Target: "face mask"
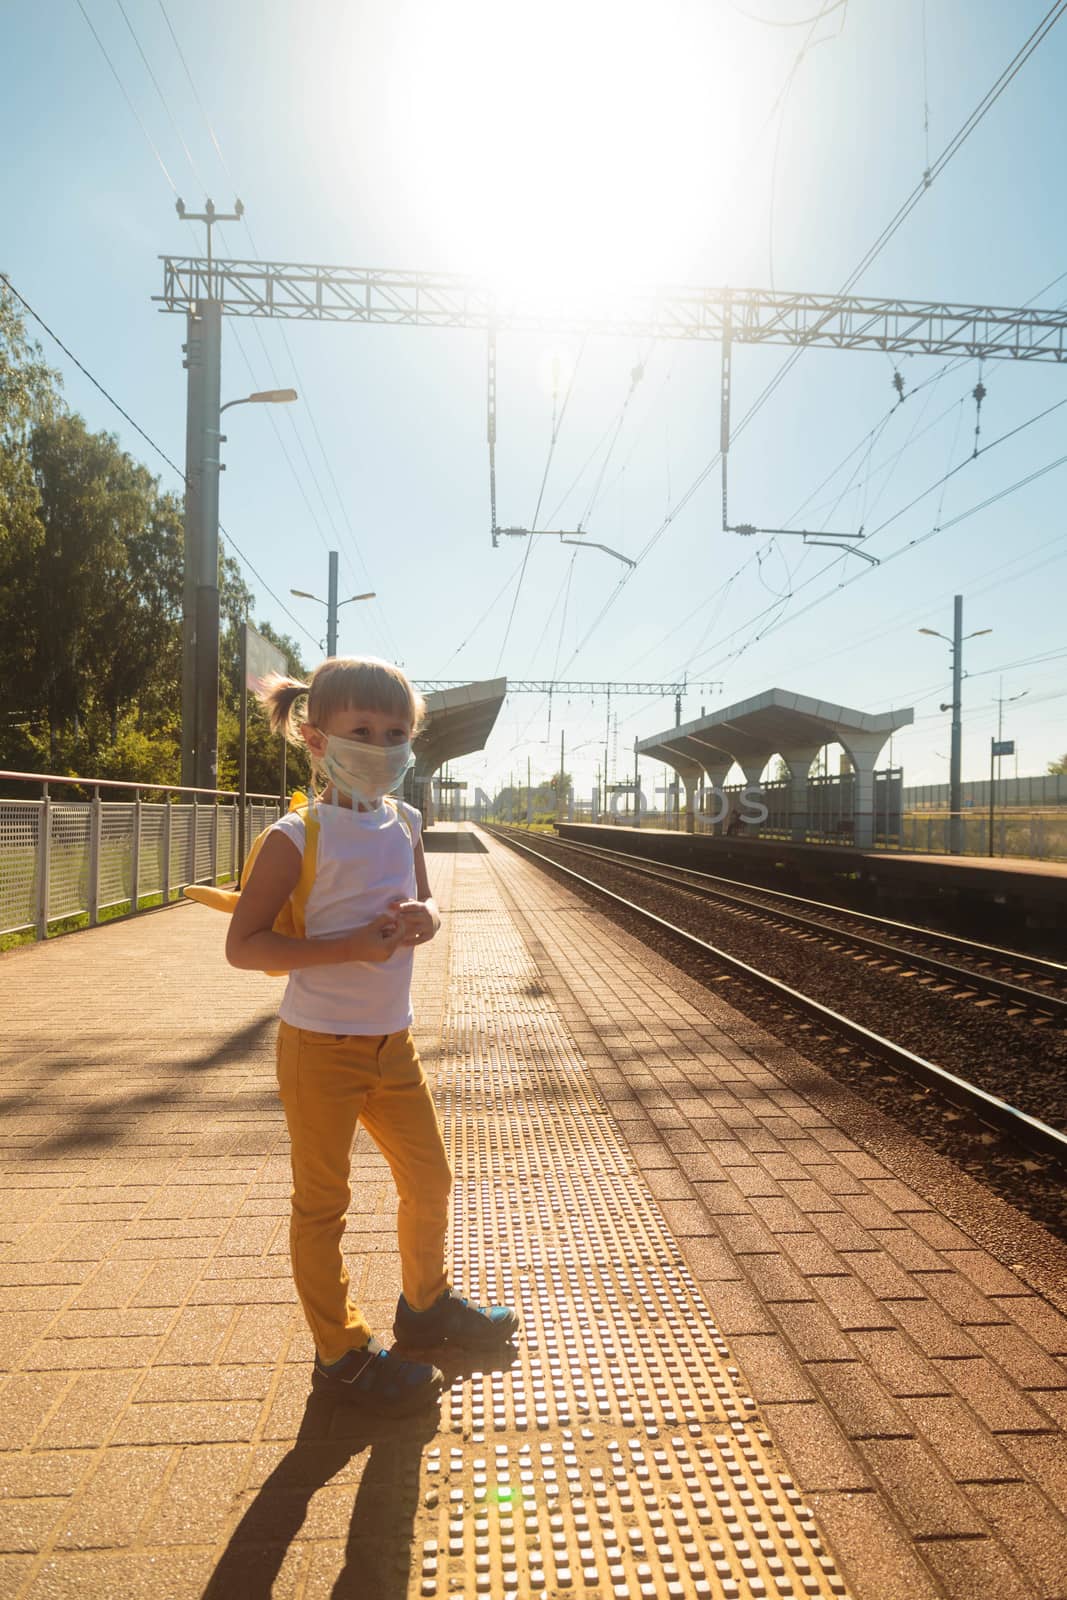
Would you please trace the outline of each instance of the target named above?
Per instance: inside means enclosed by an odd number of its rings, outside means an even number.
[[[351,799],[372,808],[379,806],[384,795],[396,789],[415,760],[409,741],[388,748],[330,735],[320,765],[333,786]]]

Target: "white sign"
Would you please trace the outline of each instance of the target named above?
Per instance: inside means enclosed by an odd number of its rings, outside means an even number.
[[[253,693],[258,692],[263,679],[271,672],[288,675],[288,663],[283,653],[249,624],[245,623],[246,688]]]

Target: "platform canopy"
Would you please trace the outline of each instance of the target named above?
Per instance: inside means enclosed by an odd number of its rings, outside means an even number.
[[[637,742],[638,754],[671,765],[680,775],[690,796],[703,782],[721,786],[735,760],[750,786],[757,787],[767,762],[777,754],[788,767],[794,791],[794,834],[807,827],[807,781],[812,760],[824,744],[839,743],[848,754],[855,776],[854,805],[854,833],[856,844],[869,844],[873,836],[873,774],[880,752],[894,731],[913,722],[913,708],[900,708],[876,715],[775,687],[751,698]]]
[[[420,807],[426,820],[432,820],[431,784],[434,774],[447,762],[483,749],[498,717],[507,692],[507,678],[498,678],[425,694],[427,714],[424,726],[414,742],[416,764],[405,790],[412,802]]]

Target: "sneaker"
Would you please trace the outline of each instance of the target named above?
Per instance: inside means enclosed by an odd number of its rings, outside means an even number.
[[[471,1350],[491,1349],[506,1343],[518,1331],[520,1323],[516,1312],[505,1305],[485,1306],[476,1304],[447,1288],[432,1306],[423,1312],[415,1312],[401,1293],[394,1323],[394,1336],[398,1345],[419,1348],[433,1348],[446,1343]]]
[[[334,1393],[339,1399],[359,1406],[368,1412],[387,1418],[405,1416],[439,1400],[443,1385],[443,1375],[436,1366],[404,1360],[372,1337],[366,1346],[348,1351],[339,1362],[326,1366],[316,1354],[312,1377],[312,1389]]]

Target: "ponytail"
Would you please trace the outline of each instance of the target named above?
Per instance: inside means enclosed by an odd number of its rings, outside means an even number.
[[[425,701],[400,668],[372,657],[337,657],[327,659],[314,670],[309,685],[279,673],[269,673],[264,676],[256,693],[268,716],[271,729],[301,746],[300,720],[293,715],[297,702],[307,696],[307,718],[319,728],[336,712],[352,707],[395,715],[409,723],[413,737],[420,731],[426,715]]]
[[[309,693],[309,686],[279,673],[271,672],[263,678],[256,693],[267,714],[272,733],[282,733],[291,742],[300,743],[296,722],[293,717],[293,711],[298,700]]]

